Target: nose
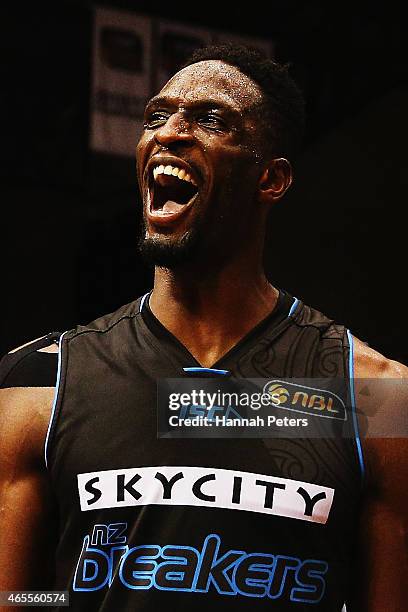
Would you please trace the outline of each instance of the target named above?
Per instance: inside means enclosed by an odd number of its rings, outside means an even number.
[[[160,145],[167,148],[173,145],[189,145],[193,142],[193,137],[191,133],[191,127],[189,123],[180,112],[173,112],[164,124],[155,130],[155,140]]]

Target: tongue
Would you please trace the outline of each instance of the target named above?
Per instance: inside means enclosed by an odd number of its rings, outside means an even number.
[[[171,200],[167,200],[163,206],[162,208],[163,212],[170,214],[171,213],[175,213],[179,211],[184,205]]]

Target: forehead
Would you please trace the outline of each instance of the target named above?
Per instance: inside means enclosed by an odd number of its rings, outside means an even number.
[[[250,78],[244,74],[237,68],[218,60],[208,60],[199,62],[188,66],[177,73],[168,81],[159,94],[160,98],[166,98],[185,103],[198,103],[210,100],[228,106],[239,112],[253,107],[262,101],[262,93],[260,87]]]

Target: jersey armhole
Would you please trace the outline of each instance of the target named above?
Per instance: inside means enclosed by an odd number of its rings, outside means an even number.
[[[57,377],[54,392],[54,397],[47,432],[44,444],[44,459],[46,468],[49,469],[49,458],[52,439],[59,410],[62,398],[63,390],[65,381],[65,377],[63,375],[63,370],[65,370],[65,352],[63,355],[63,339],[67,332],[61,334],[59,339],[58,350],[58,354]]]
[[[348,367],[350,394],[351,410],[353,427],[358,458],[361,472],[362,480],[364,481],[366,472],[360,434],[355,394],[354,359],[354,340],[350,330],[346,329],[349,346]]]

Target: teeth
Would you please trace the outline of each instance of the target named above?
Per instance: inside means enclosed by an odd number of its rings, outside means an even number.
[[[177,168],[179,167],[169,165],[165,166],[160,164],[153,169],[153,176],[156,181],[158,175],[162,174],[169,175],[176,177],[187,182],[191,182],[195,186],[197,185],[189,173],[188,173],[183,169]]]

